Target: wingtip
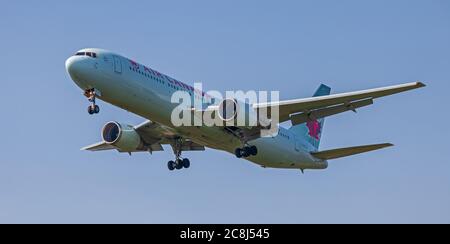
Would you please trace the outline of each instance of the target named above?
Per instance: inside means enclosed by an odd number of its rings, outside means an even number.
[[[391,143],[387,143],[386,142],[385,147],[391,147],[395,146],[395,145]]]
[[[392,147],[395,145],[391,143],[382,143],[380,144],[375,145],[378,146],[379,149],[388,148],[388,147]]]
[[[417,80],[416,85],[418,88],[426,87],[426,84],[422,82],[418,81]]]

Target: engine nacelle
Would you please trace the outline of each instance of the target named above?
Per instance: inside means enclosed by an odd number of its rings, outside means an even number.
[[[143,148],[143,142],[141,138],[138,133],[134,130],[133,126],[118,123],[118,122],[113,121],[108,123],[103,127],[102,132],[102,137],[105,142],[118,148],[119,151],[124,152],[133,152],[138,151]]]
[[[226,123],[230,123],[234,125],[234,126],[250,128],[258,127],[265,128],[270,128],[270,121],[264,120],[259,116],[258,111],[253,108],[250,104],[242,102],[238,100],[234,99],[224,99],[219,105],[217,109],[218,115],[220,119]]]

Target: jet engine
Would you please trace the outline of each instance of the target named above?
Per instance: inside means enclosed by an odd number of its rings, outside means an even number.
[[[233,126],[249,128],[259,127],[262,128],[270,128],[270,120],[263,121],[262,117],[258,113],[250,104],[242,102],[236,99],[224,99],[217,108],[217,112],[220,119],[225,122],[225,126],[231,125]]]
[[[133,152],[141,150],[143,148],[144,144],[140,136],[135,130],[133,126],[118,123],[118,122],[113,121],[108,123],[103,127],[102,132],[102,137],[104,141],[108,144],[115,146],[119,151],[126,152]]]

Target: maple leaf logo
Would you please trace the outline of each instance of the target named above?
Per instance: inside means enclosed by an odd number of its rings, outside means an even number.
[[[321,125],[319,121],[317,120],[307,121],[307,125],[309,132],[309,136],[318,140],[320,139],[321,129]]]

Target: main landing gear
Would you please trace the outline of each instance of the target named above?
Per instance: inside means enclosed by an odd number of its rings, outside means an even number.
[[[100,109],[98,105],[96,105],[96,93],[95,89],[88,89],[90,90],[86,90],[84,94],[92,104],[88,107],[88,112],[90,115],[97,114],[100,112]]]
[[[171,171],[176,170],[174,169],[180,170],[184,168],[188,168],[190,167],[190,163],[189,159],[185,158],[181,158],[182,146],[183,142],[182,139],[176,139],[174,143],[172,144],[176,159],[173,162],[172,160],[168,162],[168,169]]]
[[[256,146],[246,146],[242,148],[238,148],[235,150],[235,154],[237,158],[245,158],[251,156],[256,156],[258,154],[258,150]]]
[[[189,159],[185,158],[183,159],[179,158],[174,161],[169,161],[168,164],[168,169],[171,171],[176,170],[174,169],[180,170],[184,168],[188,168],[190,167],[190,163]]]

